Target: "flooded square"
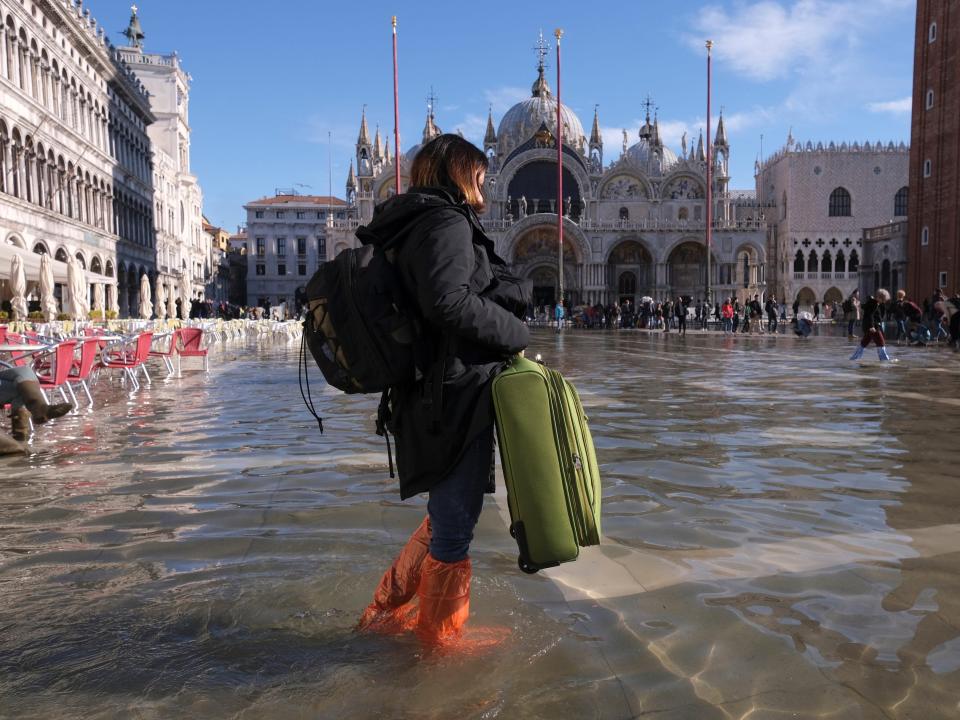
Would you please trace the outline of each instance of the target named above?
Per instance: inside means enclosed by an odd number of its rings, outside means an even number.
[[[424,653],[414,638],[355,634],[352,629],[381,573],[426,512],[423,497],[402,503],[387,473],[385,445],[372,432],[376,398],[335,393],[311,367],[312,392],[327,431],[321,436],[301,400],[297,377],[298,341],[254,340],[222,342],[211,351],[211,373],[192,371],[131,393],[103,378],[94,386],[95,410],[69,415],[38,431],[30,458],[0,458],[0,716],[21,718],[634,718],[948,718],[960,715],[960,502],[957,491],[960,446],[951,438],[960,416],[960,368],[953,353],[935,349],[891,348],[897,363],[849,362],[850,344],[838,337],[726,337],[710,334],[536,331],[531,349],[575,382],[589,416],[604,479],[603,543],[572,563],[531,576],[521,574],[504,518],[505,497],[489,496],[470,552],[475,566],[471,626],[509,629],[507,641],[482,653]]]

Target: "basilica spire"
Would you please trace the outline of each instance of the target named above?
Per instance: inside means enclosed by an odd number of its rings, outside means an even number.
[[[387,166],[391,163],[392,159],[390,151],[389,138],[388,136],[385,143],[383,156],[384,162]]]
[[[493,123],[492,112],[492,103],[488,110],[488,116],[486,129],[483,144],[484,153],[490,156],[491,152],[495,155],[497,144],[497,138]]]
[[[356,177],[355,177],[353,160],[351,158],[348,176],[346,183],[347,190],[356,189],[357,185]]]
[[[497,140],[492,117],[492,104],[489,108],[485,135],[484,140],[484,145],[486,146],[491,144],[495,145]]]
[[[365,111],[366,105],[364,105],[362,112],[362,116],[360,129],[357,142],[357,145],[369,145],[370,143],[369,135]]]
[[[131,16],[128,27],[122,34],[127,37],[130,47],[138,50],[142,50],[143,44],[143,40],[145,36],[138,18],[138,8],[135,4],[131,6]]]
[[[589,156],[591,161],[592,171],[597,173],[602,172],[603,162],[603,142],[599,124],[598,105],[595,105],[595,110],[588,147],[589,149]]]
[[[721,110],[717,129],[715,143],[714,142],[715,147],[728,147],[727,135],[723,119],[723,114]]]
[[[376,128],[374,142],[374,159],[379,159],[383,157],[384,152],[383,143],[380,132],[378,123]]]
[[[589,142],[591,148],[594,146],[602,146],[602,138],[599,126],[598,105],[595,105],[595,110]]]
[[[545,78],[545,58],[549,50],[549,46],[545,41],[541,29],[538,42],[534,48],[538,56],[538,76],[532,87],[532,96],[544,98],[551,96],[551,90]]]
[[[651,142],[654,134],[654,129],[651,123],[651,109],[654,105],[653,101],[649,95],[648,95],[644,103],[645,109],[645,122],[639,133],[640,138]]]
[[[439,127],[436,126],[435,121],[434,110],[437,99],[435,95],[432,86],[429,97],[428,95],[427,115],[422,136],[422,143],[425,144],[442,133]]]
[[[699,161],[705,161],[706,159],[704,144],[703,132],[701,128],[698,142],[696,154],[696,159]]]

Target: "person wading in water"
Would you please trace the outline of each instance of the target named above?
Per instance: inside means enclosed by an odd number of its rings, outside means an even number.
[[[378,206],[370,225],[357,231],[361,240],[373,242],[397,241],[396,269],[422,327],[417,344],[418,381],[392,389],[389,426],[396,438],[401,499],[428,491],[427,515],[382,578],[356,628],[391,632],[413,629],[426,645],[444,644],[459,639],[468,616],[471,563],[468,552],[485,494],[493,491],[493,413],[490,383],[510,358],[527,347],[530,333],[521,318],[530,300],[531,288],[508,275],[476,215],[484,210],[482,191],[488,162],[483,152],[457,134],[442,134],[420,149],[411,167],[411,188]],[[416,595],[418,607],[409,603]]]

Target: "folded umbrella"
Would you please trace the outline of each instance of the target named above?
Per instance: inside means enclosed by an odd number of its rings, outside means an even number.
[[[26,283],[22,259],[19,254],[15,254],[11,262],[11,283],[13,296],[11,300],[11,307],[13,314],[13,320],[17,321],[21,321],[25,320],[27,316]]]

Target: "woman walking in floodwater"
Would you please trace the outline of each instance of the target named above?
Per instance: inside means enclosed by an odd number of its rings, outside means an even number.
[[[369,226],[357,232],[365,242],[397,243],[396,268],[423,328],[417,341],[418,382],[391,390],[391,429],[396,438],[401,499],[429,491],[428,514],[383,576],[357,627],[390,632],[413,629],[426,644],[446,643],[459,637],[468,616],[471,567],[468,551],[485,493],[493,491],[493,414],[490,382],[511,356],[522,351],[529,343],[529,331],[521,319],[531,294],[505,272],[505,262],[497,256],[476,215],[485,208],[482,192],[488,161],[483,152],[458,135],[442,134],[428,143],[416,154],[411,170],[411,189],[379,205]],[[417,608],[408,603],[417,595]]]
[[[861,358],[865,350],[872,341],[877,345],[878,357],[881,361],[887,361],[891,359],[887,351],[884,334],[882,330],[886,315],[886,306],[890,299],[889,291],[882,289],[878,289],[873,297],[868,298],[862,307],[862,322],[863,336],[859,346],[850,359],[857,360]]]

